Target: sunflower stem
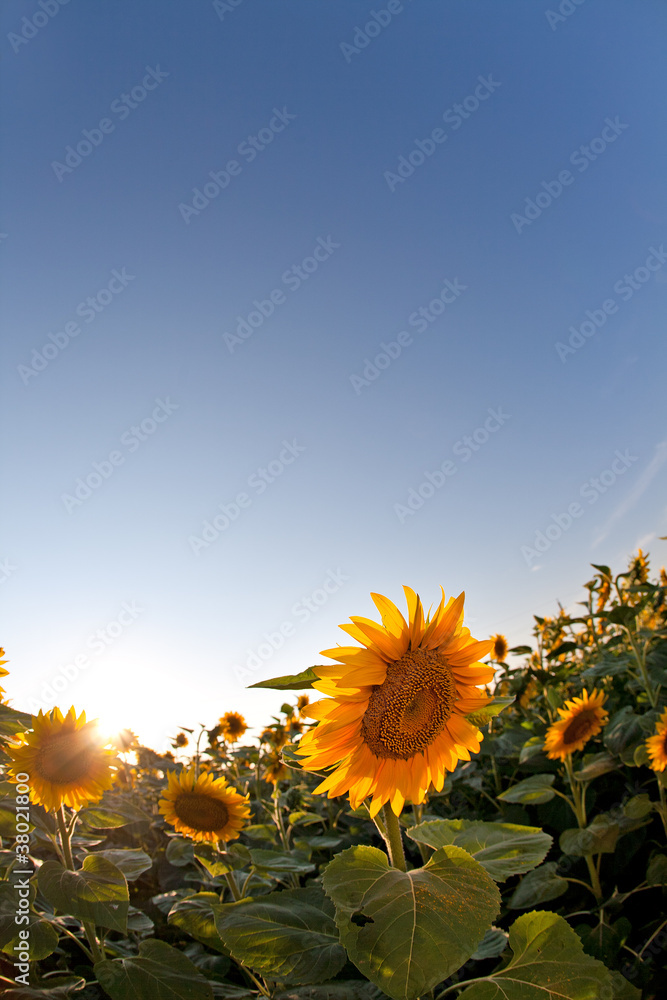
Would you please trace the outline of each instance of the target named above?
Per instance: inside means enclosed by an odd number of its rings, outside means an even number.
[[[640,650],[630,629],[623,625],[628,635],[629,641],[636,661],[639,667],[643,684],[652,708],[656,708],[658,700],[657,694],[653,687],[647,670],[645,652]]]
[[[56,817],[60,838],[62,854],[67,869],[71,871],[75,871],[71,848],[70,835],[65,816],[62,803],[56,813]],[[94,926],[92,922],[84,920],[82,922],[93,960],[93,964],[104,960],[105,956],[99,945]]]
[[[387,848],[390,864],[395,868],[403,872],[407,870],[399,818],[394,813],[389,803],[386,803],[383,808],[384,823],[386,832],[385,841]]]
[[[585,829],[587,822],[585,799],[588,783],[584,782],[577,782],[574,774],[571,754],[567,754],[564,763],[573,799],[577,821],[580,829]],[[591,855],[586,855],[585,858],[593,891],[599,904],[603,895],[598,871]]]

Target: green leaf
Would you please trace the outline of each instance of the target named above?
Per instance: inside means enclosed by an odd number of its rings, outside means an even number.
[[[143,911],[130,905],[128,913],[128,919],[127,926],[129,931],[141,934],[151,933],[154,929],[154,922]]]
[[[646,880],[649,885],[663,885],[667,886],[667,855],[661,854],[655,854],[651,859],[647,867]]]
[[[406,831],[412,839],[436,849],[452,843],[464,849],[478,861],[495,881],[503,881],[513,875],[524,873],[534,868],[543,861],[553,842],[551,837],[538,828],[513,824],[462,820],[448,820],[443,819],[425,822]]]
[[[47,861],[41,867],[38,874],[39,889],[50,903],[62,913],[72,915],[81,920],[87,920],[110,929],[125,933],[129,900],[127,883],[123,874],[114,864],[104,858],[89,854],[84,860],[82,869],[78,871],[68,871],[57,861]]]
[[[312,887],[276,892],[256,898],[215,906],[216,926],[221,938],[235,959],[259,973],[292,983],[305,984],[321,982],[335,976],[345,964],[346,958],[333,918],[333,907],[319,888]]]
[[[544,752],[544,739],[539,737],[531,737],[524,745],[520,751],[519,764],[523,764],[534,757]]]
[[[641,717],[634,713],[632,707],[627,705],[612,716],[603,731],[603,743],[612,754],[619,755],[626,747],[643,739],[644,735],[641,723]]]
[[[336,904],[336,921],[349,957],[361,972],[394,1000],[412,1000],[424,994],[463,965],[474,952],[499,909],[500,897],[496,886],[480,864],[458,846],[448,846],[438,849],[424,867],[408,872],[402,872],[389,866],[386,855],[376,848],[360,845],[349,849],[336,856],[326,868],[323,878],[324,890]]]
[[[50,978],[44,984],[57,982],[59,985],[43,988],[37,988],[20,986],[12,987],[7,990],[3,991],[4,1000],[66,1000],[71,997],[73,993],[85,987],[86,983],[85,979],[79,977],[67,976],[56,979]]]
[[[94,805],[83,808],[79,814],[80,820],[93,829],[106,829],[119,828],[134,822],[150,822],[150,817],[137,807],[125,800],[122,804],[104,805]]]
[[[37,914],[32,906],[36,893],[36,884],[30,883],[28,923],[16,924],[16,916],[18,897],[16,883],[6,881],[0,883],[0,950],[15,959],[16,953],[13,946],[24,943],[19,933],[21,930],[29,932],[29,949],[31,961],[40,961],[53,953],[58,945],[59,936],[57,931]]]
[[[373,984],[366,981],[357,979],[358,980],[343,980],[306,987],[301,987],[297,990],[278,991],[275,995],[275,1000],[386,1000],[386,996]],[[255,993],[252,1000],[256,1000]]]
[[[633,627],[638,610],[637,608],[633,608],[626,605],[619,605],[603,615],[611,624],[623,625],[629,628]]]
[[[201,892],[189,896],[176,902],[171,909],[168,916],[168,923],[178,927],[196,940],[218,952],[227,954],[227,950],[221,940],[216,928],[213,907],[220,903],[220,898],[218,894],[213,892]]]
[[[568,883],[566,879],[556,874],[558,866],[558,862],[549,862],[535,869],[524,876],[515,891],[508,905],[510,909],[528,909],[563,895],[568,890]]]
[[[470,958],[475,961],[482,961],[491,958],[499,957],[507,947],[508,943],[508,933],[500,929],[492,926],[486,933],[481,943]]]
[[[308,689],[313,687],[313,682],[320,680],[312,667],[304,670],[294,675],[285,675],[260,682],[247,686],[250,688],[267,688],[275,690]]]
[[[597,777],[610,772],[618,768],[618,762],[615,757],[605,751],[591,755],[586,755],[583,766],[578,771],[574,772],[576,779],[580,781],[590,781]]]
[[[194,964],[184,955],[164,942],[154,939],[149,939],[139,943],[139,956],[99,962],[94,967],[95,974],[100,984],[113,1000],[213,1000],[211,985],[199,972]]]
[[[532,651],[532,647],[527,645],[519,645],[508,650],[508,652],[513,654],[520,655],[529,655]]]
[[[610,971],[612,994],[611,1000],[641,1000],[642,995],[641,990],[634,986],[618,971]]]
[[[563,831],[559,839],[559,845],[564,854],[577,857],[581,857],[593,855],[600,853],[613,853],[617,842],[620,831],[617,823],[606,820],[603,816],[599,816],[585,829],[574,828]]]
[[[516,699],[513,697],[495,697],[484,707],[473,713],[469,713],[466,718],[478,726],[485,725],[490,719],[499,715],[505,708],[514,703]]]
[[[253,867],[260,873],[288,873],[305,874],[315,870],[315,865],[311,863],[303,852],[297,851],[284,852],[258,849],[250,849]]]
[[[576,643],[569,641],[565,641],[560,644],[549,652],[547,656],[548,661],[554,659],[560,655],[576,650],[578,648]]]
[[[521,781],[499,794],[497,798],[503,801],[513,803],[533,804],[534,805],[547,802],[554,798],[556,792],[551,788],[556,776],[552,774],[537,774]]]
[[[32,729],[32,715],[21,712],[5,704],[0,704],[0,735],[10,737]]]
[[[602,963],[586,955],[578,936],[559,915],[546,911],[523,914],[514,922],[509,932],[509,945],[513,954],[508,964],[486,977],[486,981],[472,986],[459,995],[461,1000],[589,1000],[611,994],[611,975]]]
[[[226,874],[234,870],[239,870],[249,866],[251,862],[251,852],[242,844],[232,844],[227,852],[221,852],[211,843],[203,842],[194,845],[194,855],[213,878]]]
[[[90,856],[105,858],[117,867],[124,875],[127,881],[134,881],[144,872],[152,867],[152,858],[141,849],[122,849],[118,848],[99,851]]]
[[[193,841],[187,838],[179,836],[175,836],[170,838],[165,854],[168,861],[173,865],[179,867],[184,867],[194,862],[195,855]]]

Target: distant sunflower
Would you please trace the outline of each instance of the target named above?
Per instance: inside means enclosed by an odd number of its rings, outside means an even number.
[[[168,787],[158,804],[159,811],[174,829],[196,841],[235,840],[250,815],[249,800],[228,786],[225,778],[214,779],[211,774],[201,773],[196,779],[194,767],[182,770],[179,775],[173,771],[168,774]]]
[[[77,810],[87,803],[98,801],[114,781],[115,750],[106,748],[105,740],[100,736],[95,722],[86,722],[85,711],[77,718],[73,706],[65,717],[57,707],[47,714],[41,712],[32,718],[32,731],[18,737],[21,742],[18,747],[6,746],[7,751],[14,762],[9,774],[15,782],[19,773],[29,773],[31,800],[55,812],[63,803]]]
[[[279,781],[287,777],[288,770],[283,761],[280,750],[274,749],[264,759],[265,768],[264,773],[264,777],[267,782],[277,785]]]
[[[239,713],[233,712],[228,712],[219,718],[220,732],[223,737],[230,742],[235,742],[243,736],[248,727],[243,716]]]
[[[173,745],[179,748],[188,746],[188,737],[183,732],[179,732],[175,738]]]
[[[5,654],[4,648],[0,648],[0,673],[0,678],[8,675],[9,671],[3,668],[3,665],[8,661],[4,659],[1,659]],[[2,702],[5,691],[0,685],[0,702]]]
[[[651,768],[656,771],[664,771],[667,766],[667,709],[665,709],[656,724],[656,730],[655,734],[647,739],[646,743],[646,747],[648,754],[651,759]]]
[[[409,612],[408,622],[390,600],[380,594],[370,594],[382,617],[382,624],[357,616],[341,628],[364,645],[323,650],[321,654],[341,662],[313,668],[320,679],[312,686],[331,697],[310,705],[306,714],[320,723],[303,736],[296,751],[306,758],[304,765],[315,770],[338,765],[314,791],[336,796],[348,793],[352,807],[357,808],[366,797],[371,797],[370,813],[374,816],[387,801],[398,816],[406,799],[421,804],[431,783],[441,791],[446,772],[454,770],[459,760],[478,752],[482,733],[464,717],[482,709],[490,700],[476,686],[492,681],[495,668],[477,662],[491,651],[492,640],[475,641],[462,625],[464,594],[445,603],[445,594],[432,617],[425,617],[418,594],[404,586]]]
[[[608,720],[608,713],[603,707],[605,696],[602,691],[598,692],[594,689],[590,695],[584,690],[581,697],[576,697],[565,702],[565,707],[557,709],[561,718],[549,727],[545,739],[544,748],[548,758],[565,760],[568,755],[577,750],[582,750],[587,741],[599,733]]]
[[[306,714],[306,710],[309,704],[309,696],[304,694],[297,697],[296,711],[301,715]]]
[[[498,662],[504,663],[508,652],[508,645],[505,636],[501,634],[492,635],[493,649],[493,659]]]

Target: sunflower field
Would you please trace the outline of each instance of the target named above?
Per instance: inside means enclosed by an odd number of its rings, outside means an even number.
[[[0,696],[0,869],[0,989],[6,1000],[252,1000],[415,1000],[419,998],[475,1000],[633,1000],[667,997],[667,576],[651,574],[641,549],[621,574],[596,565],[578,614],[535,619],[534,643],[509,649],[504,635],[478,640],[463,625],[463,596],[442,599],[427,612],[418,595],[406,586],[407,614],[382,594],[372,595],[380,620],[352,617],[343,644],[322,651],[328,662],[253,686],[279,690],[286,702],[258,738],[249,739],[243,716],[229,710],[209,729],[179,731],[166,754],[143,747],[128,729],[105,745],[94,723],[71,708],[25,715]]]

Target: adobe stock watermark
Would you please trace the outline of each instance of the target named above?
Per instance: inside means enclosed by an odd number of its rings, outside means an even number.
[[[562,363],[566,363],[568,356],[574,354],[605,325],[607,318],[617,312],[619,307],[615,299],[610,297],[602,302],[599,309],[585,311],[586,319],[577,326],[571,325],[568,329],[570,333],[567,343],[559,341],[554,346]],[[660,248],[650,247],[644,264],[625,274],[614,283],[613,290],[620,298],[622,302],[627,302],[648,282],[652,274],[660,270],[667,260],[664,244],[660,244]]]
[[[112,450],[107,457],[93,463],[93,469],[84,476],[78,477],[72,494],[66,493],[61,494],[61,499],[69,515],[79,507],[114,474],[117,468],[125,463],[126,454],[132,454],[140,448],[142,443],[149,439],[164,422],[178,409],[180,404],[173,403],[168,396],[165,401],[159,398],[155,400],[156,405],[150,414],[124,432],[120,438],[120,448]]]
[[[237,322],[236,333],[223,332],[223,339],[230,353],[233,354],[235,348],[251,337],[255,330],[262,326],[265,320],[271,316],[276,308],[287,301],[287,296],[281,288],[277,287],[270,292],[265,299],[253,300],[252,304],[254,308],[245,316],[240,314],[236,316]],[[326,239],[318,237],[311,254],[305,257],[300,264],[294,264],[282,273],[281,282],[293,293],[319,269],[320,265],[330,257],[341,246],[328,235]]]
[[[9,558],[5,558],[0,561],[0,584],[5,583],[13,574],[18,567],[10,562]]]
[[[189,225],[192,217],[197,216],[224,190],[229,186],[233,177],[237,177],[242,173],[243,165],[237,159],[230,159],[222,170],[209,172],[210,180],[203,183],[202,188],[192,188],[193,196],[191,204],[180,202],[178,209],[185,223]],[[237,154],[250,164],[296,117],[298,115],[290,113],[284,105],[282,109],[274,108],[272,117],[264,128],[259,129],[256,135],[248,135],[237,147]]]
[[[240,516],[242,511],[247,509],[252,505],[254,497],[242,490],[230,502],[219,505],[219,512],[210,519],[203,522],[200,536],[190,535],[188,539],[192,552],[198,556],[203,549],[208,549]],[[247,478],[247,487],[253,491],[254,496],[259,496],[265,492],[270,484],[282,476],[286,468],[293,463],[306,450],[305,446],[298,444],[296,438],[291,441],[283,440],[281,449],[277,457],[269,462],[266,467],[259,467]]]
[[[244,682],[258,670],[284,645],[285,641],[295,635],[299,624],[304,624],[326,604],[329,600],[350,578],[338,568],[335,570],[329,569],[323,583],[308,595],[302,597],[293,604],[290,613],[296,621],[289,619],[282,622],[275,631],[263,634],[262,641],[255,648],[248,648],[244,666],[234,663],[233,669],[238,681]]]
[[[459,471],[459,467],[451,458],[447,458],[433,471],[424,472],[424,480],[416,487],[411,487],[408,491],[405,504],[397,503],[393,504],[393,510],[401,524],[411,517],[439,490]],[[451,450],[452,454],[461,459],[462,464],[468,462],[510,418],[501,406],[496,409],[488,409],[488,416],[481,425],[455,443]]]
[[[564,512],[551,515],[551,520],[544,531],[537,530],[531,546],[525,545],[521,546],[521,553],[528,567],[532,569],[535,561],[550,549],[586,510],[578,500],[570,502]],[[579,489],[578,496],[592,506],[617,482],[638,459],[627,450],[623,451],[617,450],[609,466],[598,475],[587,480]]]
[[[387,343],[383,341],[379,346],[381,350],[371,359],[365,357],[362,375],[350,374],[349,379],[356,395],[360,395],[363,389],[371,385],[401,354],[404,348],[411,346],[414,340],[413,335],[406,330],[401,330],[394,341]],[[421,334],[444,313],[447,307],[455,302],[461,294],[468,289],[468,285],[463,285],[458,277],[452,280],[446,279],[438,295],[429,302],[427,306],[421,306],[409,315],[406,324]]]
[[[29,380],[44,371],[53,360],[68,347],[72,340],[81,333],[81,325],[73,320],[65,323],[61,330],[46,334],[50,343],[44,344],[41,349],[32,348],[30,364],[17,366],[18,373],[24,385],[28,384]],[[136,275],[127,274],[127,270],[124,266],[120,271],[115,268],[111,273],[111,278],[105,287],[97,291],[95,295],[91,296],[79,303],[75,310],[75,315],[83,319],[86,324],[90,324],[110,305],[114,298],[122,293],[130,282],[135,280]]]
[[[399,156],[395,172],[387,170],[383,175],[391,192],[395,192],[398,185],[403,183],[434,154],[438,146],[447,141],[449,133],[441,127],[435,127],[427,138],[415,140],[414,148],[406,155]],[[451,126],[451,132],[457,131],[479,108],[501,85],[490,73],[487,77],[478,76],[478,83],[473,92],[465,97],[461,103],[454,104],[441,115],[444,122]]]
[[[115,131],[116,123],[110,117],[103,117],[93,129],[84,128],[81,133],[83,138],[77,141],[76,146],[69,145],[65,148],[64,163],[56,160],[51,162],[51,167],[60,184],[66,175],[70,174],[103,143],[105,137]],[[142,80],[131,89],[129,93],[123,93],[111,102],[110,111],[120,121],[124,120],[145,100],[149,93],[157,88],[171,73],[163,71],[158,65],[154,68],[146,65],[146,73]]]
[[[556,12],[550,9],[544,12],[548,23],[552,31],[556,30],[560,23],[566,22],[568,17],[575,13],[580,6],[586,1],[584,0],[562,0]]]
[[[379,10],[371,10],[369,19],[361,28],[358,24],[355,28],[352,43],[346,42],[340,42],[339,47],[347,63],[351,63],[354,55],[358,55],[369,46],[372,40],[378,36],[392,21],[394,17],[403,12],[405,8],[401,0],[388,0],[386,7]]]
[[[14,953],[14,967],[18,970],[14,981],[29,987],[30,955],[30,879],[35,874],[29,854],[30,846],[30,774],[26,772],[17,772],[16,777],[14,853],[16,865],[8,876],[9,883],[17,892],[14,916],[14,925],[19,928],[17,933],[18,941],[13,947]]]
[[[573,184],[576,178],[569,170],[565,169],[559,172],[556,180],[540,182],[542,189],[533,198],[525,198],[523,214],[513,212],[510,216],[510,220],[519,234],[528,226],[532,225],[542,214],[549,207],[560,197],[565,189]],[[629,125],[621,122],[619,117],[615,115],[614,119],[606,118],[601,134],[589,141],[588,145],[581,145],[569,155],[569,163],[581,173],[585,172],[592,163],[599,158]]]
[[[31,40],[59,13],[61,7],[67,5],[71,0],[38,0],[38,8],[30,17],[24,16],[21,21],[20,33],[10,32],[7,37],[14,52],[18,54],[22,46],[26,45]]]
[[[28,710],[35,715],[40,710],[49,710],[59,701],[59,697],[81,674],[93,665],[94,660],[88,652],[80,652],[68,663],[63,665],[49,680],[43,683],[37,696],[28,698]],[[145,609],[137,605],[135,601],[123,601],[118,614],[88,636],[86,640],[86,647],[96,658],[104,655],[137,620]]]
[[[242,4],[245,0],[213,0],[213,7],[222,22],[225,18],[225,14],[231,13]]]

